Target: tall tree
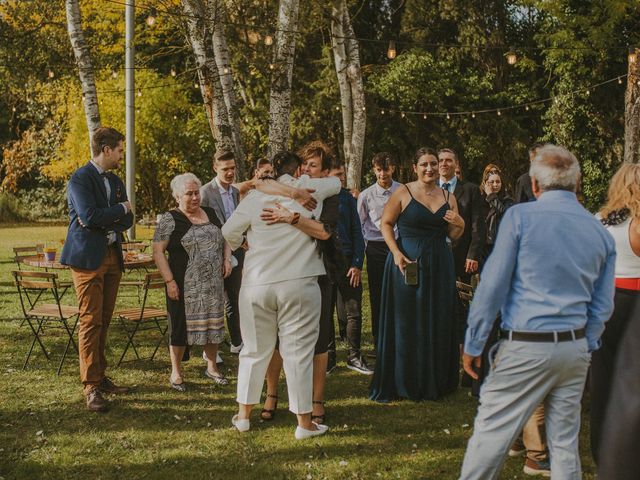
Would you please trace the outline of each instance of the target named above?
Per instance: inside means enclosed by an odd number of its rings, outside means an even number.
[[[640,163],[640,87],[638,83],[640,80],[640,64],[635,49],[634,52],[635,56],[629,61],[628,69],[627,86],[625,98],[625,123],[624,146],[624,160],[627,162]]]
[[[269,114],[269,142],[268,155],[270,159],[275,153],[288,149],[289,140],[289,121],[291,106],[291,94],[296,36],[298,24],[299,0],[280,0],[279,4],[278,23],[274,56],[273,61],[274,67],[271,79]]]
[[[222,89],[216,63],[213,54],[213,47],[210,41],[211,33],[207,20],[207,9],[204,0],[181,0],[185,16],[187,28],[187,41],[191,45],[195,58],[201,92],[210,126],[217,148],[225,148],[233,151],[234,145],[232,131],[222,93]]]
[[[213,53],[221,86],[221,91],[225,106],[228,118],[228,123],[230,124],[236,162],[236,170],[238,178],[244,179],[245,168],[245,153],[243,143],[241,137],[240,122],[240,118],[235,95],[234,84],[234,79],[231,67],[229,50],[227,44],[224,29],[224,22],[227,17],[226,10],[221,0],[213,0],[209,2],[210,9],[209,12],[209,18],[212,24],[212,40]]]
[[[74,54],[79,71],[79,75],[81,83],[85,114],[89,133],[89,145],[94,132],[101,126],[99,107],[93,67],[89,47],[86,41],[82,27],[82,19],[79,4],[79,0],[66,0],[67,27]]]
[[[333,5],[331,22],[332,42],[336,72],[340,91],[343,126],[343,147],[347,168],[347,184],[349,188],[359,189],[360,185],[366,124],[365,100],[358,44],[348,11],[346,0],[336,0]]]

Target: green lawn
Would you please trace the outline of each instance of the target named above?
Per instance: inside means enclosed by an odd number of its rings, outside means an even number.
[[[64,238],[66,227],[33,225],[16,227],[3,225],[0,229],[0,373],[0,478],[98,478],[105,479],[172,478],[351,479],[355,478],[452,479],[457,477],[475,413],[476,402],[463,390],[439,402],[375,404],[367,399],[368,378],[346,369],[344,348],[339,353],[339,367],[327,380],[327,422],[332,430],[323,437],[304,442],[293,440],[294,415],[286,411],[286,392],[283,381],[280,389],[281,403],[274,423],[260,423],[255,417],[249,434],[240,434],[230,427],[230,419],[236,409],[235,394],[236,357],[224,353],[226,371],[233,381],[228,387],[214,387],[202,377],[203,365],[197,350],[186,365],[185,378],[191,389],[182,395],[168,387],[169,363],[168,354],[162,350],[154,361],[129,362],[109,372],[116,382],[136,386],[134,393],[114,399],[109,413],[97,414],[85,411],[78,377],[77,358],[73,355],[58,378],[53,367],[40,352],[24,372],[22,365],[29,341],[28,326],[20,326],[20,309],[10,274],[13,268],[11,247]],[[588,423],[585,418],[581,441],[582,461],[586,479],[596,478],[588,449]],[[124,335],[114,322],[109,341],[109,358],[113,365],[122,351]],[[522,473],[522,460],[508,459],[501,478],[530,478]],[[135,292],[123,291],[122,305],[135,302]],[[61,352],[62,337],[49,337]],[[141,230],[138,237],[150,238],[150,230]],[[365,324],[369,318],[365,304]],[[364,338],[371,339],[368,329]]]

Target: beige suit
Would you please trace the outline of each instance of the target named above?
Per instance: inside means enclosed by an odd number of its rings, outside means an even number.
[[[222,228],[223,235],[233,249],[238,247],[246,230],[249,248],[246,254],[240,296],[240,310],[241,328],[244,345],[239,358],[237,401],[242,404],[253,405],[259,403],[266,371],[278,337],[287,381],[290,411],[297,414],[309,413],[312,409],[312,367],[314,348],[318,336],[320,307],[320,292],[317,282],[317,276],[325,274],[324,266],[313,239],[293,226],[286,224],[267,225],[260,219],[261,209],[273,206],[276,202],[307,217],[312,215],[296,203],[288,199],[252,191],[243,200]],[[338,179],[330,178],[314,185],[316,191],[314,195],[319,202],[339,192],[340,186]]]

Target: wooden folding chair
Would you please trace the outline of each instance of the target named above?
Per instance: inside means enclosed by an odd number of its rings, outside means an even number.
[[[160,272],[153,272],[145,275],[143,286],[143,296],[140,308],[132,308],[120,310],[113,314],[117,317],[127,336],[128,340],[123,352],[117,364],[118,367],[122,362],[129,348],[133,349],[137,359],[141,358],[136,347],[134,340],[135,335],[139,332],[145,330],[156,330],[160,333],[160,337],[150,358],[152,361],[162,343],[168,344],[165,337],[168,327],[168,314],[165,308],[159,308],[148,305],[149,296],[150,290],[157,289],[165,289],[165,284]],[[162,326],[163,319],[165,323]]]
[[[60,327],[66,332],[68,339],[57,371],[59,375],[71,345],[77,353],[78,349],[74,337],[79,317],[77,306],[61,305],[60,300],[61,296],[59,292],[60,285],[57,274],[46,272],[35,272],[19,270],[12,272],[18,292],[24,317],[32,332],[33,338],[22,369],[26,369],[36,343],[38,343],[46,358],[50,361],[50,356],[43,343],[42,337],[47,326]],[[55,302],[54,304],[40,302],[41,297],[49,292]]]
[[[14,260],[17,265],[17,268],[21,270],[24,266],[23,263],[24,259],[32,257],[37,257],[38,253],[37,248],[34,244],[34,246],[14,247],[13,246]]]

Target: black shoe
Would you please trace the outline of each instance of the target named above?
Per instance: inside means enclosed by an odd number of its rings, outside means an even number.
[[[362,374],[371,375],[375,372],[369,368],[364,359],[360,355],[347,359],[347,368],[355,371]]]
[[[327,366],[327,375],[331,374],[336,368],[337,366],[335,358],[329,358]]]

